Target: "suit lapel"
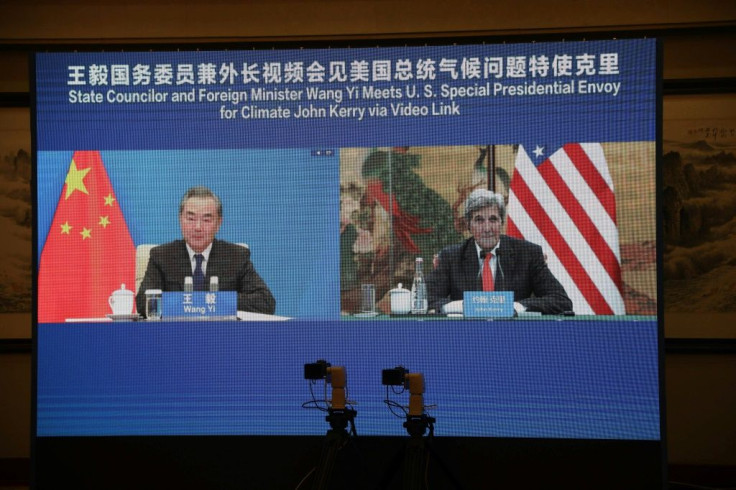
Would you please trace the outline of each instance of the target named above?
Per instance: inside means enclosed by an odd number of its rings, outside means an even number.
[[[479,273],[480,269],[479,265],[477,252],[474,240],[471,238],[466,241],[462,255],[462,259],[463,279],[465,283],[464,290],[475,290],[479,289]]]
[[[516,251],[511,242],[506,235],[501,235],[499,249],[497,271],[497,275],[499,272],[499,265],[503,272],[503,280],[507,281],[511,278],[515,277],[516,261],[516,256],[515,258]],[[503,284],[505,290],[512,286],[508,283]]]
[[[184,278],[188,276],[192,276],[191,262],[190,261],[185,241],[181,240],[175,250],[175,257],[171,258],[173,266],[177,272],[177,283],[184,285]]]
[[[206,287],[209,287],[209,281],[212,276],[222,277],[221,271],[218,270],[218,267],[221,262],[219,259],[219,255],[221,251],[218,240],[214,240],[213,243],[208,260],[205,278]]]

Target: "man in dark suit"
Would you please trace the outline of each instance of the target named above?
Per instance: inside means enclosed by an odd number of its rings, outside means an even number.
[[[484,189],[477,189],[470,194],[465,204],[465,218],[473,237],[460,244],[446,248],[440,252],[437,266],[429,275],[427,280],[430,309],[448,312],[453,310],[451,302],[462,300],[464,291],[483,290],[510,291],[514,293],[514,307],[517,313],[527,311],[548,314],[558,314],[572,310],[572,303],[562,286],[548,269],[541,247],[530,242],[502,235],[501,231],[506,218],[505,202],[503,196]]]
[[[151,249],[148,265],[136,298],[138,313],[145,314],[145,291],[149,289],[160,289],[164,291],[183,291],[186,277],[194,277],[194,290],[209,290],[210,277],[217,276],[219,290],[238,292],[237,309],[243,311],[273,314],[275,310],[275,299],[266,285],[256,271],[250,260],[250,251],[243,246],[215,239],[216,234],[222,222],[222,205],[219,198],[206,187],[193,187],[186,192],[180,203],[179,218],[183,238]]]

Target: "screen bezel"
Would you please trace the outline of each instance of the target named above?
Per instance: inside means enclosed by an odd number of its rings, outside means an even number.
[[[109,488],[128,488],[133,481],[140,486],[141,478],[158,469],[169,476],[149,480],[151,489],[164,482],[178,482],[181,488],[195,488],[203,482],[187,479],[187,465],[195,461],[205,461],[205,472],[212,471],[212,478],[205,476],[202,481],[235,487],[255,481],[254,476],[267,484],[274,482],[273,476],[279,474],[291,482],[296,474],[307,473],[312,462],[310,458],[321,444],[323,438],[312,436],[291,436],[263,437],[258,436],[82,437],[39,438],[36,434],[37,311],[32,312],[33,335],[32,394],[32,452],[33,484],[40,487],[85,482],[91,487],[103,482]],[[462,482],[512,484],[520,488],[534,488],[541,484],[555,483],[568,484],[568,488],[584,488],[594,481],[599,488],[619,488],[623,483],[630,488],[650,488],[664,485],[666,478],[663,319],[661,268],[662,252],[662,223],[657,215],[657,255],[658,313],[660,441],[617,441],[611,440],[438,437],[437,446],[451,462],[451,469],[468,478]],[[205,45],[207,50],[248,49],[291,49],[303,47],[442,45],[448,42],[447,38],[426,39],[327,41],[305,43],[281,42]],[[405,440],[399,437],[370,436],[367,441],[367,460],[386,464],[386,446],[399,452]],[[662,45],[657,42],[657,189],[661,183],[662,87]],[[31,70],[31,93],[32,153],[36,156],[35,65],[32,55]],[[299,463],[293,473],[285,472],[279,459],[286,454]],[[33,244],[33,270],[38,271],[37,228],[34,213]],[[490,38],[462,38],[457,44],[470,44],[497,40]],[[132,470],[119,472],[111,461],[128,461]],[[505,463],[492,468],[483,468],[484,457]],[[246,461],[250,472],[233,470],[240,460]],[[36,202],[37,184],[35,166],[31,197]],[[479,457],[452,459],[459,451]],[[127,45],[122,48],[134,51],[142,50],[140,45]],[[78,46],[80,50],[98,51],[99,47]],[[150,49],[170,50],[172,45],[160,45]],[[659,467],[654,470],[648,462],[658,459]],[[37,302],[36,277],[34,273],[33,294]],[[657,195],[657,210],[661,210],[661,196]],[[152,458],[159,458],[158,464],[146,463]],[[561,40],[560,36],[550,36],[547,40]]]

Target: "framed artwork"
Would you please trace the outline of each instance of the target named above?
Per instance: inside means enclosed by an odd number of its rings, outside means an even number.
[[[3,232],[3,238],[0,242],[0,254],[4,257],[0,261],[0,339],[31,339],[32,268],[31,264],[32,244],[32,232],[31,191],[30,184],[32,169],[31,155],[30,112],[28,107],[7,107],[0,107],[0,221]]]
[[[663,277],[666,337],[685,339],[736,339],[736,93],[668,95],[664,97],[663,110],[662,213],[664,237]]]

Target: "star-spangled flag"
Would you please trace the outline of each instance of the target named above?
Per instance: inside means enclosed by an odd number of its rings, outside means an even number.
[[[626,314],[622,293],[621,270],[614,187],[602,147],[599,143],[574,144],[564,145],[549,156],[548,149],[541,145],[526,148],[520,144],[517,154],[514,173],[510,184],[507,235],[526,239],[541,246],[544,250],[549,268],[565,289],[577,314],[615,315]]]
[[[127,289],[133,291],[135,287],[135,247],[99,151],[77,151],[73,155],[48,235],[40,259],[38,283],[38,322],[63,322],[69,318],[100,318],[112,312],[108,300],[109,296],[124,284]]]

